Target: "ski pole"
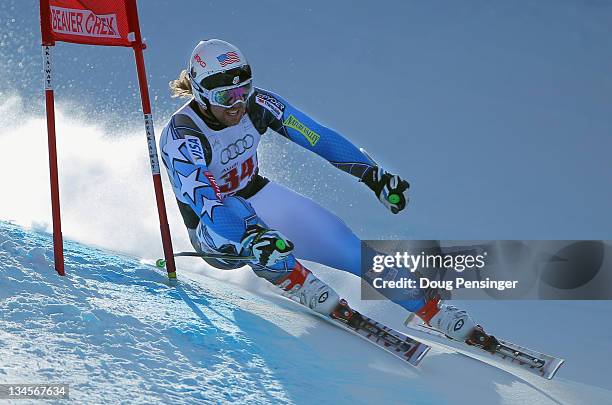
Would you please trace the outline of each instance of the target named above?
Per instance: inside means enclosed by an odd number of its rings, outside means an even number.
[[[231,261],[247,261],[252,260],[256,257],[252,256],[238,256],[223,254],[208,253],[188,252],[178,252],[174,253],[174,257],[199,257],[205,259],[217,259]],[[167,262],[165,260],[160,258],[161,259],[157,259],[155,263],[156,267],[163,268]]]

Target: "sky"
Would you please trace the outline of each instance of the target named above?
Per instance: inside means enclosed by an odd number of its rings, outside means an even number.
[[[167,85],[184,68],[193,47],[201,38],[222,38],[239,46],[251,63],[256,85],[275,92],[369,152],[381,165],[411,182],[410,203],[404,212],[395,216],[384,209],[368,189],[321,160],[272,133],[265,136],[259,154],[263,174],[302,193],[339,215],[362,239],[611,239],[612,107],[612,2],[601,0],[504,0],[351,2],[347,0],[295,2],[272,0],[249,2],[139,0],[141,27],[147,46],[145,56],[157,133],[181,101],[170,98]],[[58,43],[54,55],[59,147],[63,214],[67,217],[65,231],[69,237],[140,253],[159,239],[132,50]],[[49,213],[38,4],[33,0],[3,0],[0,4],[0,179],[6,194],[0,203],[0,217],[49,228]],[[186,239],[169,187],[165,195],[175,238]]]

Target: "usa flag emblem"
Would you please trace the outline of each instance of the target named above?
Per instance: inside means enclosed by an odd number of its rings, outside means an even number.
[[[240,62],[240,58],[236,52],[231,51],[224,54],[217,56],[217,59],[222,67],[233,63],[237,63]]]

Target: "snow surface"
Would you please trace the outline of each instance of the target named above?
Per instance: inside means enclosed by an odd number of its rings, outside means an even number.
[[[183,259],[179,264],[179,286],[167,286],[165,273],[144,260],[107,252],[70,241],[65,243],[67,277],[58,277],[53,268],[51,235],[0,221],[0,383],[30,383],[43,382],[70,383],[70,397],[78,403],[230,403],[326,403],[437,404],[444,403],[507,404],[524,403],[561,404],[611,403],[612,391],[608,375],[609,343],[612,331],[606,320],[610,310],[609,302],[495,302],[464,303],[477,319],[509,339],[565,357],[567,362],[553,381],[504,371],[458,354],[433,349],[417,369],[410,367],[359,338],[319,319],[298,305],[275,294],[273,288],[246,269],[232,271],[188,270],[197,259]],[[352,276],[311,264],[313,268],[361,309],[399,329],[405,313],[388,302],[358,303],[357,280]],[[580,318],[584,325],[593,323],[591,336],[569,322]],[[516,329],[534,326],[533,333]]]

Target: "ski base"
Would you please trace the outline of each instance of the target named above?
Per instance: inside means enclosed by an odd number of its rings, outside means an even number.
[[[414,366],[418,365],[430,349],[428,345],[422,343],[406,335],[396,331],[350,308],[345,300],[341,300],[335,311],[328,317],[318,314],[323,318],[348,331],[359,336],[389,353],[397,358]]]
[[[480,331],[476,331],[472,339],[474,344],[469,344],[450,339],[440,332],[410,317],[405,324],[410,330],[407,334],[415,338],[433,341],[449,348],[454,349],[463,354],[480,360],[493,358],[495,363],[499,362],[512,368],[524,370],[534,375],[548,379],[552,379],[563,363],[563,359],[546,354],[500,339],[487,335]]]

